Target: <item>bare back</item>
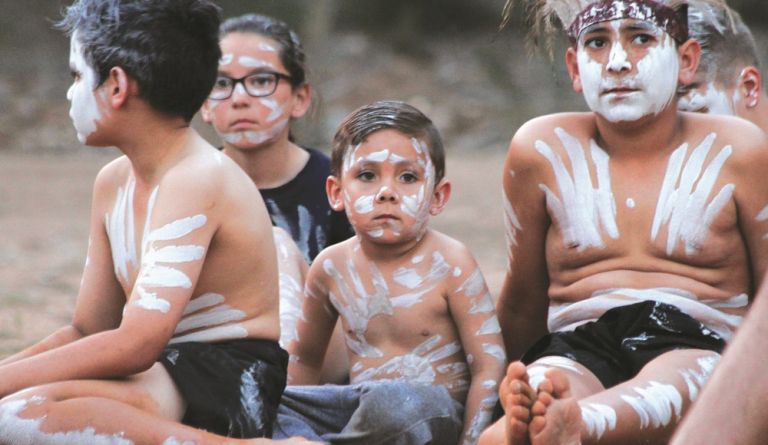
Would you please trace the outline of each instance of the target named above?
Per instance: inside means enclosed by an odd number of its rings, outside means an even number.
[[[172,330],[170,342],[193,341],[211,342],[240,338],[277,339],[279,335],[277,270],[271,225],[257,189],[235,163],[200,139],[194,138],[188,150],[165,171],[160,171],[151,182],[135,178],[127,158],[122,157],[105,167],[97,179],[92,220],[91,245],[77,312],[92,331],[109,328],[107,324],[95,327],[86,306],[95,302],[88,297],[106,284],[103,276],[110,276],[115,295],[107,305],[102,298],[98,304],[113,323],[154,323]]]

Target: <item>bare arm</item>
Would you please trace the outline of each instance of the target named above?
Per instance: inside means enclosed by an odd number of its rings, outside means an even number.
[[[113,274],[113,265],[109,252],[109,245],[103,225],[103,210],[99,204],[106,199],[103,190],[107,187],[108,167],[97,178],[94,185],[93,200],[90,218],[90,230],[87,256],[73,317],[71,324],[62,327],[42,340],[23,350],[0,361],[0,369],[6,365],[70,343],[93,333],[116,328],[120,321],[120,313],[125,302],[125,296]]]
[[[325,354],[338,317],[338,313],[330,302],[328,287],[326,281],[327,276],[324,271],[322,265],[325,256],[322,252],[315,260],[309,271],[305,288],[305,296],[302,308],[302,316],[298,323],[298,338],[288,346],[291,357],[288,369],[288,380],[290,384],[297,385],[319,384]]]
[[[118,326],[111,326],[119,316],[120,301],[109,291],[115,291],[98,279],[84,283],[73,326],[85,335],[68,343],[9,364],[0,368],[0,397],[31,386],[56,381],[93,378],[121,377],[149,369],[169,340],[196,283],[204,261],[204,254],[217,227],[216,218],[197,218],[212,207],[206,198],[213,198],[202,191],[190,193],[188,184],[182,194],[174,184],[164,184],[157,196],[146,250],[143,255],[136,282]],[[91,240],[95,256],[90,258],[102,272],[106,262],[101,259],[112,256],[103,246],[108,244],[105,238]],[[173,254],[176,248],[193,250],[201,255],[194,255],[183,262],[157,258],[164,253]],[[186,231],[177,230],[181,222],[188,222],[191,216],[203,224]]]
[[[737,182],[735,189],[735,197],[738,209],[739,223],[747,248],[751,270],[752,283],[751,296],[761,286],[765,274],[768,269],[768,242],[765,238],[768,234],[768,178],[765,174],[768,169],[768,139],[759,130],[754,134],[745,134],[746,139],[753,143],[753,147],[745,152],[734,169]]]
[[[503,170],[503,178],[506,234],[508,251],[508,269],[497,304],[497,310],[509,360],[518,360],[534,341],[547,333],[546,321],[549,302],[547,291],[549,284],[545,253],[545,242],[550,223],[545,204],[543,192],[539,189],[540,179],[538,156],[533,150],[533,141],[521,140],[517,136],[512,141]]]
[[[470,385],[465,405],[464,424],[462,435],[462,444],[468,445],[477,443],[480,433],[490,424],[493,410],[498,400],[498,384],[502,377],[506,360],[499,324],[493,306],[493,301],[477,264],[469,251],[464,249],[464,259],[459,263],[461,269],[468,272],[459,277],[448,297],[449,310],[458,329],[465,354],[473,359],[468,359],[471,378]]]

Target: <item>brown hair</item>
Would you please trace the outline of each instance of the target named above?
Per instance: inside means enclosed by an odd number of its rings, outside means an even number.
[[[333,142],[331,161],[331,173],[337,177],[341,177],[344,159],[351,146],[355,146],[363,142],[367,136],[379,130],[386,129],[393,129],[411,137],[423,140],[427,145],[431,161],[435,169],[435,184],[439,183],[445,173],[445,154],[442,139],[437,129],[429,118],[416,108],[406,103],[398,101],[378,101],[359,108],[348,115],[339,126],[334,137]]]

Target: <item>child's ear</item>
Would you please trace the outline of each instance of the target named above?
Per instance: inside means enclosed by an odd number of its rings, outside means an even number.
[[[565,56],[566,62],[566,66],[570,77],[572,81],[572,86],[574,91],[580,94],[583,90],[580,78],[578,63],[577,50],[574,46],[570,46],[567,50]]]
[[[297,119],[300,118],[306,114],[311,104],[312,90],[311,86],[307,83],[305,83],[297,87],[294,87],[294,98],[295,102],[291,112],[291,118]]]
[[[200,110],[200,114],[203,121],[208,124],[212,124],[213,120],[213,109],[209,105],[210,99],[206,99],[203,104]]]
[[[699,42],[694,39],[690,39],[678,47],[679,67],[678,82],[682,85],[690,85],[693,81],[699,64],[701,53],[701,47]]]
[[[109,74],[103,85],[106,99],[111,108],[117,109],[123,106],[131,95],[138,94],[138,87],[135,80],[131,79],[125,71],[120,67],[111,67]]]
[[[343,192],[341,186],[341,182],[336,176],[330,175],[326,181],[326,191],[331,208],[336,211],[343,211],[345,207],[344,208]]]
[[[760,99],[762,87],[762,79],[760,70],[753,66],[747,66],[740,73],[737,86],[739,95],[742,96],[744,102],[747,108],[753,108],[757,106]]]
[[[435,216],[442,212],[450,197],[451,193],[451,183],[444,177],[435,187],[433,193],[429,209],[429,214]]]

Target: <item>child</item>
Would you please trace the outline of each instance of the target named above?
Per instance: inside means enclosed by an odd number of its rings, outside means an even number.
[[[78,0],[68,9],[60,27],[71,34],[70,68],[75,79],[66,97],[71,101],[70,113],[80,141],[91,146],[117,146],[124,155],[103,168],[95,181],[88,255],[72,324],[1,363],[0,373],[0,443],[104,443],[129,444],[224,443],[237,442],[210,433],[239,437],[268,436],[284,383],[288,355],[276,344],[279,334],[277,276],[271,226],[257,189],[239,167],[204,141],[188,124],[213,86],[220,53],[218,42],[219,9],[209,0]],[[185,424],[210,431],[206,432],[177,423],[182,418]]]
[[[311,88],[306,78],[305,54],[298,36],[283,22],[267,16],[250,14],[228,19],[221,25],[220,34],[223,56],[219,65],[219,74],[212,92],[202,109],[202,118],[212,125],[223,140],[223,151],[245,170],[260,190],[274,224],[289,232],[304,255],[307,262],[311,262],[322,249],[352,236],[353,232],[343,213],[331,211],[324,190],[324,183],[330,171],[328,157],[316,150],[301,147],[292,141],[290,134],[291,120],[303,117],[311,104]]]
[[[306,284],[307,293],[295,343],[289,348],[296,359],[289,364],[289,376],[296,385],[316,385],[324,351],[338,316],[342,321],[350,364],[351,386],[292,386],[284,395],[275,434],[292,434],[345,443],[473,443],[487,423],[496,400],[496,385],[503,372],[504,356],[500,330],[483,276],[470,252],[460,242],[426,227],[430,215],[440,214],[452,190],[444,175],[444,153],[440,136],[430,120],[419,111],[401,102],[377,102],[354,111],[341,125],[334,138],[331,173],[326,188],[333,209],[345,210],[358,236],[323,250],[310,268]]]
[[[768,201],[768,141],[760,128],[734,117],[678,112],[676,92],[693,81],[700,54],[699,44],[688,36],[687,3],[676,0],[527,0],[523,2],[537,27],[546,30],[559,22],[572,42],[564,57],[574,91],[583,94],[590,111],[539,116],[523,125],[512,139],[503,171],[507,224],[509,266],[497,306],[509,358],[514,359],[500,388],[506,417],[487,430],[480,441],[485,444],[587,444],[666,443],[698,395],[720,357],[719,353],[739,325],[768,267],[766,208]]]
[[[290,122],[306,114],[311,102],[311,88],[306,78],[304,50],[297,34],[283,22],[268,16],[250,14],[228,19],[219,27],[223,55],[219,65],[219,73],[213,90],[201,111],[204,120],[212,125],[223,140],[223,152],[230,156],[251,178],[259,189],[275,226],[285,230],[291,237],[285,238],[277,230],[275,238],[279,253],[281,321],[285,328],[281,332],[281,345],[285,346],[295,335],[296,315],[300,313],[306,267],[324,247],[351,237],[354,233],[344,214],[331,209],[324,191],[325,181],[330,172],[330,159],[319,151],[301,147],[293,142],[290,133]],[[343,383],[348,379],[340,332],[334,336],[328,351],[328,360],[323,372],[323,382]],[[304,258],[292,255],[297,246]]]

